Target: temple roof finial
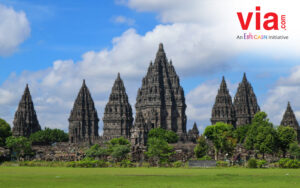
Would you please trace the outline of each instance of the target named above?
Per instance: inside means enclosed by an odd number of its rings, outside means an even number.
[[[159,51],[164,51],[163,43],[160,43],[159,46]]]

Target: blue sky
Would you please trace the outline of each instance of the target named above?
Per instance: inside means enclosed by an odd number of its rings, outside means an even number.
[[[67,118],[82,79],[86,78],[93,95],[100,118],[116,74],[120,71],[127,88],[131,104],[135,104],[136,90],[140,86],[142,78],[145,74],[149,63],[154,58],[159,42],[163,42],[168,57],[172,59],[185,91],[188,107],[188,127],[192,126],[194,120],[201,126],[200,131],[209,124],[210,112],[221,78],[223,74],[228,82],[230,91],[233,98],[237,86],[245,72],[254,89],[261,107],[270,114],[272,120],[278,125],[288,100],[291,100],[297,116],[300,117],[300,101],[294,97],[300,90],[297,77],[300,73],[298,51],[297,45],[300,40],[295,33],[299,33],[299,27],[291,28],[288,34],[290,41],[254,42],[236,41],[235,36],[244,32],[236,26],[235,11],[241,9],[247,11],[251,11],[258,1],[244,0],[249,2],[250,8],[235,0],[231,0],[232,9],[223,9],[224,5],[218,0],[211,0],[208,8],[207,0],[192,0],[188,2],[165,0],[160,1],[140,0],[111,0],[63,1],[26,0],[18,1],[0,0],[0,11],[13,10],[13,14],[9,14],[0,21],[0,35],[6,36],[11,30],[5,28],[9,24],[1,26],[1,22],[8,21],[17,31],[16,38],[21,38],[16,45],[12,44],[9,54],[1,50],[1,36],[0,40],[0,63],[0,98],[0,105],[4,106],[0,112],[0,116],[11,122],[16,108],[26,83],[29,83],[36,106],[36,110],[42,126],[55,127],[67,130]],[[287,17],[292,22],[296,16],[295,4],[288,0],[285,7],[290,13]],[[279,11],[281,4],[279,0],[271,1],[263,2],[265,8],[269,5]],[[16,22],[14,15],[20,18],[23,11],[25,22]],[[22,36],[22,30],[30,29],[30,34]],[[2,43],[9,43],[9,39]]]

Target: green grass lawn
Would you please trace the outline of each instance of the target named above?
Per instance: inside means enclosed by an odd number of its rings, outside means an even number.
[[[205,169],[162,168],[66,168],[44,167],[0,167],[0,188],[15,187],[70,187],[74,188],[97,187],[126,187],[143,188],[141,187],[158,188],[163,187],[170,188],[213,187],[231,187],[237,187],[241,188],[248,187],[262,187],[266,188],[285,187],[291,188],[300,187],[300,169],[257,169],[235,168]]]

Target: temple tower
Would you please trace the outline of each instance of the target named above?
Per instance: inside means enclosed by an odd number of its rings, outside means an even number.
[[[199,130],[198,130],[196,122],[195,121],[192,129],[188,131],[188,140],[192,142],[196,142],[196,141],[199,136]]]
[[[297,139],[300,143],[300,127],[297,120],[295,115],[291,107],[290,102],[288,102],[287,108],[283,116],[283,118],[280,124],[282,126],[289,126],[291,127],[296,131],[297,135]]]
[[[83,80],[83,83],[81,88],[76,99],[72,110],[69,119],[69,142],[74,143],[86,142],[87,143],[93,143],[98,137],[98,123],[99,121],[96,109],[92,98],[88,88],[87,87],[85,83],[85,80]]]
[[[115,81],[110,94],[109,101],[106,106],[103,118],[104,126],[104,134],[103,132],[104,139],[109,140],[113,138],[121,137],[122,136],[126,138],[130,138],[130,130],[132,126],[133,121],[132,110],[131,106],[129,103],[128,98],[124,84],[121,78],[119,72],[117,78]]]
[[[212,124],[216,124],[218,122],[223,122],[235,126],[235,115],[234,108],[232,103],[232,99],[227,88],[227,84],[226,84],[224,76],[223,76],[221,84],[216,97],[214,107],[213,105],[211,121]]]
[[[15,136],[21,136],[28,137],[33,133],[38,131],[41,130],[34,107],[34,106],[31,95],[29,89],[28,84],[27,84],[23,95],[19,103],[19,105],[14,117],[12,135]]]
[[[159,48],[157,52],[154,64],[151,62],[146,75],[142,81],[142,87],[138,90],[136,104],[136,113],[141,112],[145,120],[150,122],[155,128],[159,127],[176,132],[180,137],[184,137],[186,134],[186,116],[185,112],[186,108],[184,93],[183,89],[180,85],[180,81],[171,60],[168,62],[166,55],[164,51],[163,44],[159,44]]]
[[[241,125],[251,124],[252,119],[256,113],[260,111],[260,108],[257,102],[256,96],[250,83],[247,80],[245,72],[241,83],[239,85],[234,100],[234,106],[236,118],[236,127],[243,126]]]

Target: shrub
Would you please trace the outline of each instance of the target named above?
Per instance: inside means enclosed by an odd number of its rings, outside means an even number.
[[[253,158],[252,158],[248,160],[247,167],[250,168],[257,168],[257,160]]]
[[[206,155],[200,158],[197,159],[199,160],[212,160],[212,158],[210,156]]]
[[[202,134],[197,140],[197,144],[195,148],[194,147],[194,152],[197,158],[201,158],[205,156],[207,153],[208,147],[208,143],[207,145],[206,140],[204,136]]]
[[[94,144],[96,145],[91,146],[85,153],[87,157],[92,158],[94,159],[98,157],[98,158],[102,159],[108,156],[109,154],[108,150],[105,148],[100,147],[98,144]]]
[[[216,163],[217,167],[228,167],[229,165],[229,163],[225,161],[217,161]]]
[[[300,161],[287,158],[283,158],[279,160],[279,167],[282,168],[300,168]]]
[[[181,161],[177,161],[173,163],[172,166],[176,168],[183,167],[185,164]]]
[[[133,167],[133,165],[131,161],[127,159],[125,159],[120,162],[120,167],[124,167],[125,168],[129,167]]]
[[[266,166],[265,165],[268,163],[264,160],[257,160],[257,166],[258,168],[262,168]]]

